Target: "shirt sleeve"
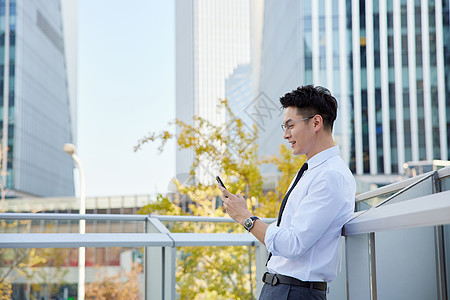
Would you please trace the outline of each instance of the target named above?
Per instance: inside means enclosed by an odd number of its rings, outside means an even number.
[[[301,200],[299,205],[293,216],[290,226],[286,228],[280,228],[273,224],[268,227],[265,237],[265,243],[268,250],[274,255],[281,256],[290,259],[294,259],[302,255],[310,249],[323,235],[335,220],[338,219],[346,203],[346,188],[348,188],[346,181],[343,175],[335,171],[328,170],[311,183],[306,196]]]

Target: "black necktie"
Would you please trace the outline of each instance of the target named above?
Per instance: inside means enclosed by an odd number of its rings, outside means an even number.
[[[289,196],[292,191],[295,187],[305,171],[308,169],[308,164],[305,162],[298,173],[291,187],[288,191],[283,199],[279,212],[277,223],[277,226],[279,226],[281,221],[282,215],[284,210]],[[266,263],[267,266],[267,264],[270,259],[272,255],[270,252]]]

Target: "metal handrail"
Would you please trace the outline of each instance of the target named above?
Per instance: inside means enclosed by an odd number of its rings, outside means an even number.
[[[255,246],[259,241],[252,235],[248,233],[88,233],[84,234],[74,233],[4,233],[0,235],[0,248],[67,248],[90,247],[171,247],[194,246]]]
[[[148,217],[155,218],[163,222],[197,222],[232,223],[236,221],[228,217],[214,217],[192,216],[155,215],[142,215],[120,214],[87,214],[83,215],[79,214],[53,213],[0,213],[0,219],[19,220],[87,220],[96,221],[94,220],[103,221],[146,221]],[[276,222],[276,218],[261,218],[261,221],[268,223]]]
[[[144,221],[148,224],[152,224],[159,232],[151,233],[87,233],[83,234],[67,233],[4,233],[0,234],[0,248],[13,248],[84,247],[136,247],[143,246],[147,247],[162,246],[178,247],[183,246],[240,246],[245,245],[254,246],[258,241],[250,233],[171,233],[160,221],[173,222],[235,222],[231,218],[223,217],[172,216],[148,215],[122,215],[100,214],[89,214],[85,215],[77,214],[51,213],[0,213],[0,220],[83,220],[106,221]],[[269,223],[276,220],[272,218],[262,220]]]

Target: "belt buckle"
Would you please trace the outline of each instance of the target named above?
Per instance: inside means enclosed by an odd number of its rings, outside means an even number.
[[[277,276],[276,275],[278,274],[274,274],[272,278],[271,277],[271,281],[270,285],[273,286],[277,285],[279,282],[279,280]]]

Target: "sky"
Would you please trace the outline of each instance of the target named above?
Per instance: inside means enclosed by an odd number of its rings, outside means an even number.
[[[157,149],[158,144],[147,144],[136,154],[132,148],[142,138],[150,132],[157,132],[167,129],[167,123],[175,118],[175,11],[174,0],[136,0],[129,2],[118,0],[79,0],[78,55],[78,131],[77,150],[85,171],[87,196],[104,196],[165,193],[171,179],[175,174],[175,145],[173,141],[167,144],[164,152],[160,155]]]

